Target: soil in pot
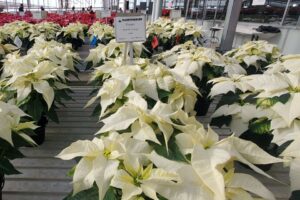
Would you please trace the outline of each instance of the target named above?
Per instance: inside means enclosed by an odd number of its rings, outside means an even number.
[[[277,156],[277,152],[278,146],[275,144],[271,142],[273,138],[273,135],[268,133],[262,134],[257,134],[250,131],[247,131],[240,135],[240,138],[246,140],[251,141],[257,145],[265,151],[271,155],[276,157]],[[271,169],[272,165],[273,164],[268,164],[264,165],[255,165],[264,171],[267,171]],[[244,166],[246,165],[240,164]]]
[[[85,41],[83,41],[79,38],[74,39],[74,38],[71,39],[72,47],[74,50],[78,50],[79,48],[83,46],[84,42]]]

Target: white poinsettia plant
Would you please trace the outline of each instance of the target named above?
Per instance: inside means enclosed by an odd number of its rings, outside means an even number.
[[[276,156],[283,156],[291,159],[291,173],[292,191],[297,187],[299,188],[299,183],[294,179],[292,174],[295,174],[295,170],[300,168],[297,164],[297,157],[292,152],[290,157],[288,156],[291,149],[294,149],[299,137],[300,123],[299,119],[300,114],[297,107],[297,103],[300,99],[300,81],[299,77],[300,55],[288,55],[282,57],[274,64],[267,66],[267,70],[264,74],[245,76],[224,77],[213,80],[214,85],[211,91],[212,96],[222,95],[221,99],[217,108],[212,117],[212,124],[219,126],[227,125],[234,132],[242,137],[247,135],[248,139],[254,139],[254,137],[259,137],[268,136],[269,142],[256,141],[265,150],[269,150],[271,143],[275,144],[274,152]],[[285,148],[288,146],[282,154],[279,149]],[[289,145],[290,141],[294,141],[291,147]],[[281,146],[281,148],[276,148],[276,146]]]
[[[14,92],[17,105],[21,106],[24,111],[32,116],[34,120],[38,121],[44,114],[49,117],[54,121],[59,121],[55,113],[55,103],[62,104],[62,99],[70,99],[68,94],[72,90],[67,86],[68,80],[67,74],[76,72],[75,71],[72,58],[77,55],[67,51],[71,48],[68,46],[64,47],[59,45],[56,46],[55,42],[48,42],[41,40],[37,40],[36,46],[32,48],[26,56],[21,56],[16,53],[8,55],[3,65],[2,82],[2,89],[6,91]],[[38,49],[43,45],[44,49]],[[62,54],[56,54],[60,52]]]
[[[107,44],[106,45],[100,44],[95,48],[90,50],[88,57],[84,61],[87,62],[87,69],[98,67],[102,65],[106,61],[114,59],[118,57],[124,56],[125,52],[125,44],[123,43],[117,43],[115,39],[113,39]],[[145,52],[145,48],[142,43],[133,43],[133,56],[139,58],[139,57],[143,57],[142,54],[144,50]],[[127,48],[126,55],[130,54],[129,53]]]
[[[0,68],[1,68],[2,68],[2,64],[3,60],[7,54],[11,53],[12,52],[17,50],[17,47],[13,45],[9,44],[1,44],[0,42]],[[0,70],[3,70],[1,69]]]
[[[33,46],[34,40],[30,37],[32,33],[33,27],[35,25],[22,21],[17,21],[9,23],[8,23],[2,26],[1,27],[0,31],[1,39],[1,43],[4,44],[11,44],[17,46],[22,52],[26,53],[27,50]]]
[[[90,27],[88,31],[88,33],[90,36],[90,41],[93,42],[96,38],[96,43],[100,43],[105,45],[109,43],[109,41],[115,38],[115,32],[113,27],[109,25],[99,22],[94,22]]]
[[[80,39],[84,40],[85,39],[84,37],[84,33],[87,28],[87,25],[82,24],[78,22],[76,23],[71,23],[67,26],[62,28],[61,31],[62,32],[64,37],[70,37],[76,39],[80,38]],[[58,35],[61,33],[57,33]]]
[[[64,160],[76,159],[77,163],[69,173],[72,177],[73,190],[65,200],[106,200],[110,199],[121,200],[193,200],[197,199],[214,200],[250,200],[259,199],[274,200],[274,196],[261,182],[251,175],[240,171],[236,164],[239,163],[272,180],[277,181],[264,171],[264,166],[279,163],[290,166],[292,181],[292,190],[298,189],[299,182],[296,174],[299,170],[299,156],[296,150],[300,140],[294,136],[297,132],[298,112],[295,107],[299,90],[296,65],[297,55],[282,57],[265,74],[248,76],[238,59],[222,55],[213,50],[196,46],[189,38],[187,43],[174,47],[171,51],[163,53],[150,60],[135,54],[133,64],[128,64],[128,52],[121,51],[124,47],[112,40],[107,46],[99,45],[89,56],[87,60],[95,67],[90,81],[96,85],[95,95],[86,105],[97,103],[95,110],[103,126],[98,130],[94,139],[76,141],[62,151],[57,157]],[[238,132],[224,138],[220,137],[209,125],[207,129],[195,118],[195,103],[200,89],[206,91],[207,98],[223,95],[218,106],[215,117],[229,117],[226,122],[228,126],[242,127],[257,134],[271,136],[271,144],[289,146],[285,150],[271,154],[260,144],[248,137],[241,137]],[[143,44],[148,48],[154,37],[168,38],[172,37],[173,41],[166,41],[166,49],[171,49],[167,45],[174,46],[174,42],[182,43],[180,36],[186,34],[200,36],[193,32],[194,25],[160,19],[154,25],[148,26],[148,41]],[[236,124],[229,124],[232,120]],[[217,112],[223,115],[216,116]]]
[[[227,52],[224,55],[235,59],[246,69],[248,74],[261,73],[265,71],[265,67],[270,64],[277,61],[277,60],[281,55],[279,48],[275,45],[271,44],[266,41],[250,41],[246,43],[237,48]]]
[[[202,33],[202,29],[193,22],[192,21],[186,22],[182,19],[175,21],[165,18],[160,18],[153,23],[152,23],[147,26],[147,36],[151,35],[156,35],[160,37],[163,41],[172,37],[181,36],[185,37],[186,36],[192,36],[193,38],[197,38],[201,37]]]
[[[30,145],[35,145],[35,142],[29,137],[28,133],[38,127],[31,121],[29,121],[28,115],[24,113],[21,109],[14,105],[0,101],[0,124],[1,128],[0,135],[0,159],[1,163],[0,168],[0,175],[8,175],[21,173],[12,165],[10,161],[16,158],[21,158],[23,157],[22,153],[18,151],[19,147],[25,144]]]
[[[176,45],[181,44],[187,41],[193,41],[197,43],[195,44],[200,44],[200,39],[202,36],[202,32],[201,27],[197,26],[194,22],[186,22],[182,19],[175,21],[165,18],[160,18],[152,23],[147,25],[147,40],[145,43],[145,45],[151,52],[159,46],[161,46],[164,50],[168,50],[172,48],[172,47]],[[153,41],[156,41],[157,44],[153,46]]]
[[[59,66],[65,69],[65,71],[70,72],[70,73],[78,71],[78,67],[81,63],[81,59],[78,53],[73,50],[71,44],[64,44],[57,42],[53,40],[49,41],[44,40],[43,37],[39,37],[35,38],[35,43],[33,47],[28,51],[28,54],[35,54],[38,58],[38,60],[49,60]]]
[[[172,29],[172,21],[166,18],[159,18],[159,19],[150,24],[151,23],[147,24],[147,37],[149,37],[149,35],[154,34],[160,35],[163,38],[170,38],[171,36],[172,35],[167,35],[167,33],[170,33]]]
[[[201,95],[202,96],[198,96],[198,100],[205,102],[206,106],[200,105],[196,106],[202,110],[197,110],[198,115],[205,115],[207,111],[209,105],[212,99],[208,95],[210,92],[211,85],[208,81],[214,78],[226,75],[241,74],[245,74],[246,72],[236,61],[230,58],[227,58],[218,53],[213,49],[201,47],[197,47],[190,42],[185,43],[174,47],[170,50],[156,56],[156,59],[170,67],[172,72],[176,74],[188,75],[192,76],[194,82],[198,88]]]
[[[190,76],[180,76],[182,75],[172,73],[169,68],[161,64],[156,64],[150,63],[150,61],[146,59],[135,59],[135,65],[124,65],[122,62],[122,58],[118,58],[113,61],[108,62],[94,70],[91,82],[101,81],[101,87],[96,96],[95,96],[88,102],[87,106],[89,106],[98,100],[100,104],[96,109],[101,110],[100,118],[101,117],[108,114],[117,109],[117,104],[120,108],[127,98],[126,94],[134,90],[141,94],[147,100],[148,104],[154,106],[155,102],[162,101],[170,104],[173,109],[184,109],[187,113],[194,114],[194,108],[198,91]]]
[[[57,39],[56,38],[56,34],[61,30],[61,26],[59,24],[51,22],[40,22],[42,23],[38,23],[32,26],[30,31],[31,33],[30,38],[31,40],[35,40],[35,38],[41,37],[45,40],[49,41]]]
[[[24,21],[16,21],[14,22],[8,23],[2,26],[0,32],[4,35],[6,35],[6,38],[11,40],[13,42],[15,39],[17,37],[22,40],[22,39],[29,38],[31,34],[31,31],[34,25],[31,24]]]
[[[205,130],[202,124],[182,110],[173,110],[169,104],[157,102],[153,108],[149,109],[146,101],[138,92],[132,91],[127,94],[128,100],[117,112],[103,120],[104,125],[98,132],[100,136],[95,138],[91,141],[85,140],[75,142],[61,152],[57,157],[66,160],[81,157],[73,172],[73,192],[68,199],[79,198],[85,199],[88,195],[90,199],[105,199],[109,198],[130,200],[135,199],[173,199],[177,200],[186,199],[241,199],[245,197],[253,200],[252,193],[265,199],[275,199],[272,193],[256,179],[250,175],[236,172],[234,166],[235,161],[242,162],[257,172],[270,178],[272,178],[253,164],[262,164],[282,162],[282,160],[269,155],[253,143],[231,136],[220,141],[218,135],[211,129]],[[91,191],[96,191],[92,197]]]
[[[77,49],[83,45],[85,40],[85,36],[88,29],[88,26],[84,24],[78,22],[76,23],[71,23],[67,26],[62,28],[60,32],[57,32],[57,40],[62,43],[72,43],[72,47],[76,50]]]

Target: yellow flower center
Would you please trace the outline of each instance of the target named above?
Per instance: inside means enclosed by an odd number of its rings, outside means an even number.
[[[104,157],[108,159],[110,156],[111,155],[111,151],[107,149],[104,149],[103,153]]]

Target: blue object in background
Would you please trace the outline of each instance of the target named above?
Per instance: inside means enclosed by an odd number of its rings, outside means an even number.
[[[90,44],[90,45],[95,46],[97,43],[97,37],[95,36],[93,36],[93,38]]]

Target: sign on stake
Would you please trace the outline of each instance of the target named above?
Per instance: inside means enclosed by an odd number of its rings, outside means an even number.
[[[124,56],[124,62],[126,62],[127,52],[129,46],[130,64],[133,64],[133,42],[142,42],[146,41],[146,24],[145,15],[139,14],[127,14],[121,13],[123,14],[118,14],[118,15],[115,19],[115,29],[116,41],[120,43],[125,43]]]
[[[176,19],[181,18],[181,10],[177,10],[173,9],[172,11],[171,9],[170,16],[171,19]]]

